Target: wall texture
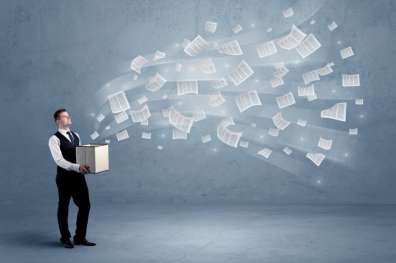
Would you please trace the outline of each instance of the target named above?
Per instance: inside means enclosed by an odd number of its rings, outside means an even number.
[[[301,2],[308,7],[315,1],[239,1],[235,0],[189,1],[180,0],[150,1],[24,1],[0,1],[0,108],[1,116],[0,201],[27,200],[40,196],[42,200],[56,198],[55,167],[50,157],[47,144],[48,138],[55,130],[52,120],[52,112],[59,107],[67,107],[73,117],[74,128],[80,133],[83,141],[87,142],[93,126],[88,109],[91,103],[90,97],[107,81],[117,76],[121,65],[138,54],[150,53],[159,48],[194,35],[207,19],[217,19],[226,26],[241,23],[265,24],[274,20],[274,15],[292,3]],[[234,202],[254,201],[270,203],[396,203],[396,188],[394,152],[396,118],[394,82],[396,53],[395,54],[396,2],[390,0],[354,1],[327,1],[314,17],[318,21],[332,16],[343,28],[342,37],[349,40],[359,55],[355,64],[359,69],[364,83],[362,87],[365,98],[365,120],[361,124],[358,145],[353,153],[353,169],[329,163],[318,169],[308,169],[305,175],[295,176],[265,162],[234,151],[223,151],[217,154],[210,153],[202,144],[171,143],[165,151],[156,151],[154,147],[138,140],[111,146],[111,173],[95,178],[88,177],[92,199],[117,201]],[[315,184],[318,177],[323,183]]]

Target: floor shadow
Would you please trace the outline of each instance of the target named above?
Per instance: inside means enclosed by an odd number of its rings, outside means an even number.
[[[36,231],[24,231],[22,232],[18,232],[8,233],[7,235],[3,235],[2,239],[2,243],[13,246],[22,247],[34,247],[51,248],[63,247],[59,241],[57,237],[52,234],[45,233]]]

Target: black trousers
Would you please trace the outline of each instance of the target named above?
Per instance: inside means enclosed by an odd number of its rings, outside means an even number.
[[[60,233],[62,239],[67,239],[71,237],[69,230],[68,223],[68,216],[70,199],[72,198],[74,203],[78,208],[78,212],[77,216],[76,225],[75,238],[79,240],[84,239],[86,235],[88,221],[90,208],[89,192],[86,181],[84,175],[76,172],[72,172],[69,174],[57,174],[56,178],[56,182],[58,190],[58,203],[57,216]]]

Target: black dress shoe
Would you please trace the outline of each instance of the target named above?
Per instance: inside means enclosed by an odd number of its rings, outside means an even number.
[[[82,240],[74,239],[74,244],[76,245],[91,246],[96,246],[96,243],[90,242],[85,239]]]
[[[70,239],[62,239],[61,237],[60,241],[63,245],[65,248],[72,248],[74,247]]]

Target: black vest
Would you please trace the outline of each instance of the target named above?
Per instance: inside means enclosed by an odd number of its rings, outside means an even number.
[[[58,131],[54,134],[60,141],[60,149],[63,156],[67,161],[74,163],[76,163],[76,154],[75,149],[79,144],[79,139],[77,135],[72,131],[71,132],[74,138],[74,144],[71,142],[63,135]],[[74,171],[69,171],[59,166],[57,166],[57,174],[60,175],[73,173],[77,173]]]

